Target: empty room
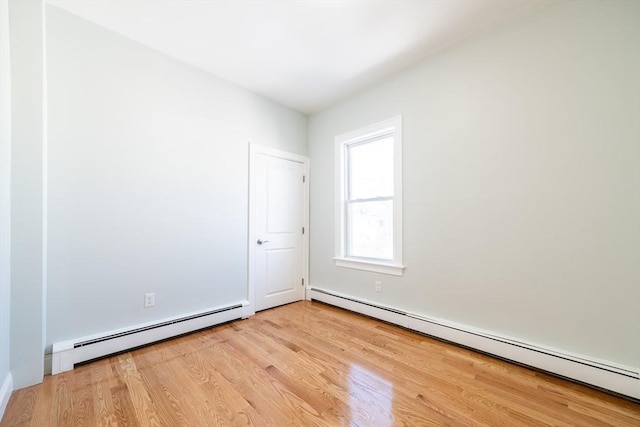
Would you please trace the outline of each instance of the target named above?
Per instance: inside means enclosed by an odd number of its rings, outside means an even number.
[[[538,426],[640,426],[640,0],[0,0],[0,426]]]

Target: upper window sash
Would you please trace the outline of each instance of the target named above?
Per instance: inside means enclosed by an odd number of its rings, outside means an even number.
[[[372,138],[354,143],[345,143],[345,152],[346,160],[344,164],[346,199],[351,200],[371,199],[385,197],[394,197],[394,166],[393,162],[394,154],[394,137],[393,132],[389,131]],[[376,162],[375,169],[370,166],[371,161]]]

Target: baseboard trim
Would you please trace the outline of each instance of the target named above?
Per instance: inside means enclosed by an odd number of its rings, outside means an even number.
[[[13,391],[13,381],[11,372],[9,372],[4,379],[1,386],[0,391],[0,422],[3,417],[10,398]]]
[[[448,341],[524,365],[636,399],[640,400],[640,369],[625,366],[531,343],[461,324],[411,313],[342,294],[313,287],[309,292],[310,299],[319,301],[362,314],[431,336]]]
[[[73,369],[75,364],[84,362],[177,336],[241,318],[245,315],[246,300],[237,303],[179,316],[168,318],[162,320],[101,333],[53,344],[51,358],[51,371],[53,375]]]

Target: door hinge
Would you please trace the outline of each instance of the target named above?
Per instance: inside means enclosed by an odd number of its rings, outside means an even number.
[[[302,228],[302,234],[306,233],[305,232],[305,228],[303,226]]]
[[[304,278],[302,278],[302,286],[304,286]]]
[[[307,182],[306,181],[306,177],[307,176],[303,175],[302,180],[303,183]]]

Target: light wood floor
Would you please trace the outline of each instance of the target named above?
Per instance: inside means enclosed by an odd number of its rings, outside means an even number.
[[[383,323],[319,303],[301,302],[258,313],[250,319],[238,321],[91,363],[64,374],[46,377],[43,384],[17,391],[11,398],[1,426],[213,426],[236,425],[276,426],[409,426],[449,425],[464,426],[595,425],[640,426],[640,405],[579,385],[435,340]]]

